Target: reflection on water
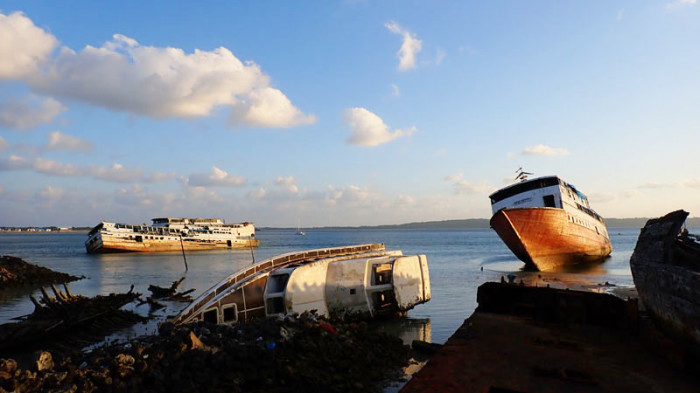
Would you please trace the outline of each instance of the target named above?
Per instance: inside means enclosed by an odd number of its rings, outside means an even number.
[[[425,341],[443,343],[476,308],[476,294],[478,286],[487,281],[499,281],[502,276],[513,274],[520,280],[561,285],[598,285],[606,282],[619,288],[633,286],[629,265],[629,258],[634,247],[639,229],[610,229],[613,252],[607,261],[583,270],[552,273],[523,272],[523,263],[517,260],[492,230],[307,230],[307,236],[296,236],[294,230],[264,230],[259,233],[260,247],[254,250],[255,260],[260,260],[291,251],[376,242],[385,242],[387,249],[401,250],[406,254],[426,254],[429,264],[432,294],[431,301],[417,306],[407,314],[409,318],[383,322],[388,330],[396,324],[397,335],[404,337],[424,337]],[[252,263],[250,249],[205,251],[187,254],[187,273],[181,253],[87,255],[84,246],[85,234],[0,234],[0,254],[17,256],[29,262],[74,275],[85,275],[86,279],[70,283],[72,293],[88,296],[128,291],[132,283],[136,291],[149,296],[148,285],[168,286],[184,275],[185,280],[180,286],[180,290],[197,289],[192,295],[197,296],[230,274]],[[28,296],[32,293],[38,297],[39,290],[20,291],[0,294],[0,323],[8,322],[11,318],[31,313],[33,308]],[[174,303],[157,313],[160,320],[172,316],[188,304]],[[155,323],[132,327],[126,334],[131,335],[155,331]],[[132,306],[135,311],[144,315],[148,314],[148,306]]]

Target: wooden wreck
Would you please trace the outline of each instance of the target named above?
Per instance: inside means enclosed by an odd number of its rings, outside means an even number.
[[[678,210],[659,218],[649,220],[641,232],[630,261],[632,275],[640,298],[648,311],[661,330],[675,338],[685,345],[696,355],[700,355],[700,245],[697,241],[699,236],[690,235],[683,225],[688,215],[686,211]]]
[[[243,269],[229,276],[205,292],[173,319],[174,323],[187,323],[197,321],[207,321],[220,324],[228,324],[255,318],[277,316],[292,312],[301,313],[305,311],[315,310],[321,315],[334,315],[351,314],[371,317],[404,312],[418,304],[430,301],[430,281],[426,255],[404,256],[401,251],[386,251],[383,243],[376,243],[293,252],[270,258]]]

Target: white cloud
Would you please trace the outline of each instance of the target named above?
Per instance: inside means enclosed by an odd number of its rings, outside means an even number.
[[[244,177],[229,174],[226,172],[214,166],[209,174],[201,173],[196,173],[189,176],[188,185],[196,187],[235,187],[244,185],[246,181]]]
[[[100,47],[87,46],[78,52],[63,46],[54,57],[49,56],[58,43],[55,38],[34,25],[32,21],[21,14],[13,14],[8,17],[0,14],[0,78],[22,80],[33,90],[49,95],[85,102],[108,109],[159,118],[195,118],[211,115],[218,106],[230,108],[229,124],[259,127],[291,127],[316,122],[315,116],[302,114],[281,91],[270,86],[270,78],[252,61],[242,62],[228,49],[221,47],[211,51],[197,50],[189,54],[178,48],[142,46],[135,39],[118,34]],[[38,44],[23,48],[27,42]],[[10,18],[21,23],[9,23]]]
[[[125,168],[122,164],[115,163],[111,167],[93,166],[88,167],[88,174],[97,179],[114,182],[120,182],[124,183],[141,180],[143,177],[143,171],[139,168]]]
[[[265,197],[267,193],[265,189],[261,187],[254,190],[251,190],[248,194],[248,198],[254,200],[261,200]]]
[[[4,157],[0,157],[0,170],[16,170],[27,169],[31,168],[31,163],[27,160],[22,157],[14,155],[10,155],[10,156],[6,158]]]
[[[314,115],[305,116],[300,110],[293,106],[290,100],[279,90],[269,87],[264,88],[251,91],[248,95],[248,99],[240,101],[234,104],[229,120],[229,124],[234,125],[243,124],[255,127],[288,128],[295,126],[315,123],[317,119]]]
[[[405,130],[397,129],[391,132],[388,127],[380,117],[364,108],[349,108],[345,110],[345,120],[352,130],[352,135],[345,141],[349,144],[372,147],[389,142],[397,138],[410,135],[416,131],[415,125]]]
[[[5,150],[10,147],[10,143],[5,140],[1,135],[0,137],[0,152],[4,151]]]
[[[26,130],[31,129],[43,124],[49,123],[55,119],[60,113],[64,112],[67,108],[53,98],[40,98],[32,96],[21,100],[12,100],[8,102],[0,103],[0,127],[4,127],[19,130]]]
[[[493,191],[493,187],[489,184],[485,182],[475,183],[467,181],[463,179],[463,173],[458,173],[460,174],[447,176],[443,179],[446,181],[452,183],[453,187],[454,193],[458,195],[469,194],[485,194],[489,193]]]
[[[440,49],[437,49],[436,54],[435,63],[437,66],[441,65],[442,61],[444,60],[447,55],[447,54],[444,50]]]
[[[688,6],[693,6],[697,4],[698,0],[677,0],[675,1],[666,5],[667,10],[673,10]]]
[[[0,79],[13,79],[22,78],[37,72],[48,59],[53,51],[58,45],[58,40],[37,26],[21,12],[15,12],[9,15],[0,14]]]
[[[385,26],[388,30],[403,37],[403,41],[401,47],[397,53],[397,57],[399,58],[399,63],[398,70],[403,71],[408,70],[416,67],[416,55],[422,50],[422,41],[418,39],[415,35],[409,31],[404,29],[397,23],[393,21],[385,24]]]
[[[543,144],[539,144],[532,147],[525,147],[521,153],[523,155],[546,156],[564,156],[569,155],[569,151],[565,149],[561,148],[554,148]]]
[[[395,84],[391,84],[392,92],[392,96],[399,97],[401,96],[401,93],[399,87]]]
[[[78,176],[85,175],[85,170],[81,168],[75,166],[71,164],[64,164],[53,160],[38,158],[33,162],[33,168],[38,172],[51,175],[60,176]]]
[[[281,177],[277,177],[274,184],[279,187],[283,188],[290,193],[295,194],[298,192],[298,188],[295,183],[296,181],[293,176],[283,177],[279,176]]]
[[[57,201],[62,199],[66,194],[66,193],[63,189],[57,188],[50,186],[48,186],[41,190],[37,193],[37,197],[42,200],[49,201]]]
[[[68,135],[62,133],[58,131],[53,131],[49,133],[49,141],[46,147],[49,150],[63,150],[84,151],[91,150],[93,146],[91,142],[84,140]]]

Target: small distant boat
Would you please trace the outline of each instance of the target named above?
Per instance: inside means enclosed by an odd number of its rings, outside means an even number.
[[[630,261],[631,272],[639,296],[647,310],[661,330],[680,341],[683,345],[700,355],[700,251],[699,236],[690,235],[683,225],[688,215],[686,211],[678,210],[656,219],[649,220],[641,231]]]
[[[490,194],[493,214],[490,225],[512,252],[530,268],[540,270],[554,270],[565,265],[601,260],[611,253],[612,247],[604,220],[590,206],[587,197],[572,185],[556,176],[551,176],[527,179],[530,174],[519,169],[516,179],[521,181]]]
[[[102,222],[93,228],[88,234],[88,239],[85,243],[87,253],[146,252],[190,251],[218,249],[256,247],[260,242],[255,237],[255,227],[253,223],[248,222],[233,224],[225,224],[221,218],[153,218],[153,225],[133,225],[108,222]]]
[[[298,224],[296,234],[297,235],[303,236],[307,234],[306,233],[300,229],[300,226],[298,222]]]
[[[406,312],[416,305],[430,300],[430,281],[426,255],[404,256],[401,251],[386,251],[383,243],[376,243],[293,252],[270,258],[243,269],[229,276],[205,292],[173,319],[174,323],[188,323],[198,321],[206,321],[219,324],[229,324],[254,318],[271,317],[289,313],[316,310],[319,315],[363,315],[369,317]]]

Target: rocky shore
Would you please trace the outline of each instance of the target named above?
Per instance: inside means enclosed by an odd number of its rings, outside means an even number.
[[[20,258],[6,255],[0,258],[0,290],[24,286],[38,286],[56,283],[64,283],[78,280],[84,278],[64,273],[54,271],[50,269],[29,263]]]
[[[66,392],[283,392],[310,391],[339,392],[357,391],[379,392],[391,381],[399,380],[413,353],[400,339],[381,333],[365,322],[329,321],[307,312],[299,316],[293,315],[278,319],[259,320],[234,326],[200,323],[182,326],[166,323],[160,326],[158,334],[137,338],[121,344],[101,347],[90,352],[58,353],[43,352],[34,354],[35,364],[20,364],[10,359],[0,359],[0,391],[30,392],[39,391]]]

